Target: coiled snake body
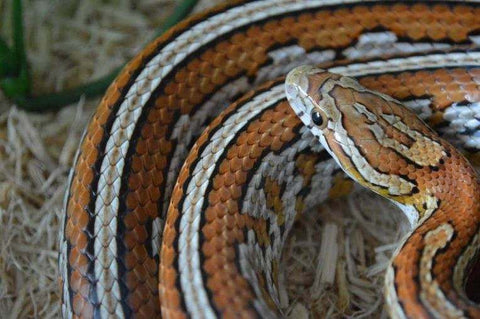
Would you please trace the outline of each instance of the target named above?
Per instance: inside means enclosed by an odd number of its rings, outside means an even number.
[[[277,285],[281,251],[296,215],[326,200],[338,183],[344,182],[336,163],[360,183],[400,204],[415,229],[399,248],[386,276],[386,299],[391,317],[480,317],[480,307],[465,296],[464,284],[480,245],[480,205],[478,178],[472,167],[461,154],[397,101],[407,104],[473,161],[478,161],[480,114],[480,53],[477,49],[480,7],[475,1],[421,1],[402,3],[371,1],[319,1],[265,0],[261,1],[233,1],[186,20],[151,44],[129,63],[109,89],[88,126],[73,169],[66,198],[65,222],[61,232],[59,265],[62,279],[63,316],[68,317],[276,317],[281,316]],[[295,69],[287,78],[286,91],[292,106],[286,100],[284,78],[267,82],[226,108],[233,98],[306,62],[320,65],[329,72],[310,67]],[[337,74],[355,77],[358,81]]]

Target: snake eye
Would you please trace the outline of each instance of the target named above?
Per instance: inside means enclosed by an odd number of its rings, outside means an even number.
[[[319,112],[314,110],[313,112],[312,110],[311,116],[312,120],[315,125],[320,126],[323,124],[323,119],[320,113]]]

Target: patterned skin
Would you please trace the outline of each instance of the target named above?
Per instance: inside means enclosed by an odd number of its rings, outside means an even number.
[[[87,128],[72,172],[65,203],[65,218],[61,233],[59,266],[62,279],[62,309],[65,317],[127,317],[190,316],[203,314],[213,316],[233,311],[261,316],[278,314],[275,287],[278,270],[277,260],[289,228],[297,213],[324,199],[347,183],[329,157],[310,138],[311,145],[299,138],[306,134],[284,99],[283,89],[267,86],[236,103],[238,108],[265,93],[273,109],[240,126],[228,126],[222,130],[242,139],[229,144],[210,144],[204,129],[223,122],[214,118],[235,98],[263,82],[284,74],[301,63],[326,63],[337,72],[358,76],[363,85],[407,102],[422,100],[430,122],[477,156],[477,144],[470,145],[470,123],[458,123],[450,119],[460,114],[469,119],[477,108],[473,103],[480,100],[478,55],[474,37],[480,28],[480,9],[475,2],[427,1],[401,4],[389,2],[326,0],[263,0],[259,1],[233,1],[186,20],[149,45],[132,60],[109,88]],[[200,172],[215,166],[210,182],[219,174],[226,175],[206,190],[181,187]],[[205,198],[218,205],[200,218],[181,204],[202,201],[207,210]],[[228,160],[220,167],[210,160],[190,157],[201,146],[211,145],[209,159],[215,158],[218,149],[224,150],[218,160]],[[265,204],[252,195],[257,188],[266,189]],[[259,257],[241,265],[240,253]],[[385,54],[414,55],[404,59],[384,58]],[[226,206],[238,221],[231,230],[233,218],[224,216]],[[280,163],[284,163],[294,178],[281,173]],[[250,146],[258,144],[263,153],[249,153]],[[184,198],[193,189],[205,196]],[[269,208],[277,217],[263,222]],[[242,208],[251,208],[251,218],[235,215],[247,213]],[[274,163],[269,176],[260,176],[269,169],[265,163]],[[252,112],[263,103],[252,103]],[[197,217],[190,222],[181,216]],[[197,171],[187,169],[198,165]],[[222,113],[221,118],[231,118]]]
[[[479,177],[468,161],[451,145],[441,138],[410,110],[399,102],[386,95],[366,89],[353,79],[335,74],[310,66],[302,66],[291,71],[286,78],[286,95],[295,112],[347,174],[362,185],[395,202],[404,210],[413,228],[395,254],[386,279],[386,295],[392,317],[428,318],[432,316],[449,318],[480,317],[480,307],[469,301],[463,289],[470,269],[480,248],[478,244],[480,217],[480,190]]]

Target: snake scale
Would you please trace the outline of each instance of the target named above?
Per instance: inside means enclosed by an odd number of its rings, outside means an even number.
[[[474,162],[478,163],[480,115],[480,4],[476,1],[424,1],[406,2],[339,0],[260,0],[256,1],[232,1],[184,21],[146,47],[124,69],[106,93],[87,127],[71,174],[65,202],[65,218],[61,233],[59,262],[64,317],[106,318],[113,317],[211,318],[216,317],[280,317],[278,290],[279,262],[286,238],[297,216],[332,196],[341,185],[351,182],[340,169],[367,187],[399,203],[413,228],[398,249],[387,272],[385,294],[390,315],[395,318],[464,317],[480,318],[480,307],[466,296],[464,285],[480,244],[480,209],[478,177],[462,154],[418,119],[417,115]],[[310,67],[293,68],[306,64],[321,65],[323,70]],[[291,70],[286,83],[284,75]]]

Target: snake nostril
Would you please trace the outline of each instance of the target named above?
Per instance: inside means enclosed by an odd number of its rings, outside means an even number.
[[[297,96],[298,92],[298,90],[296,86],[292,84],[287,83],[285,86],[285,92],[288,98],[295,98]]]

